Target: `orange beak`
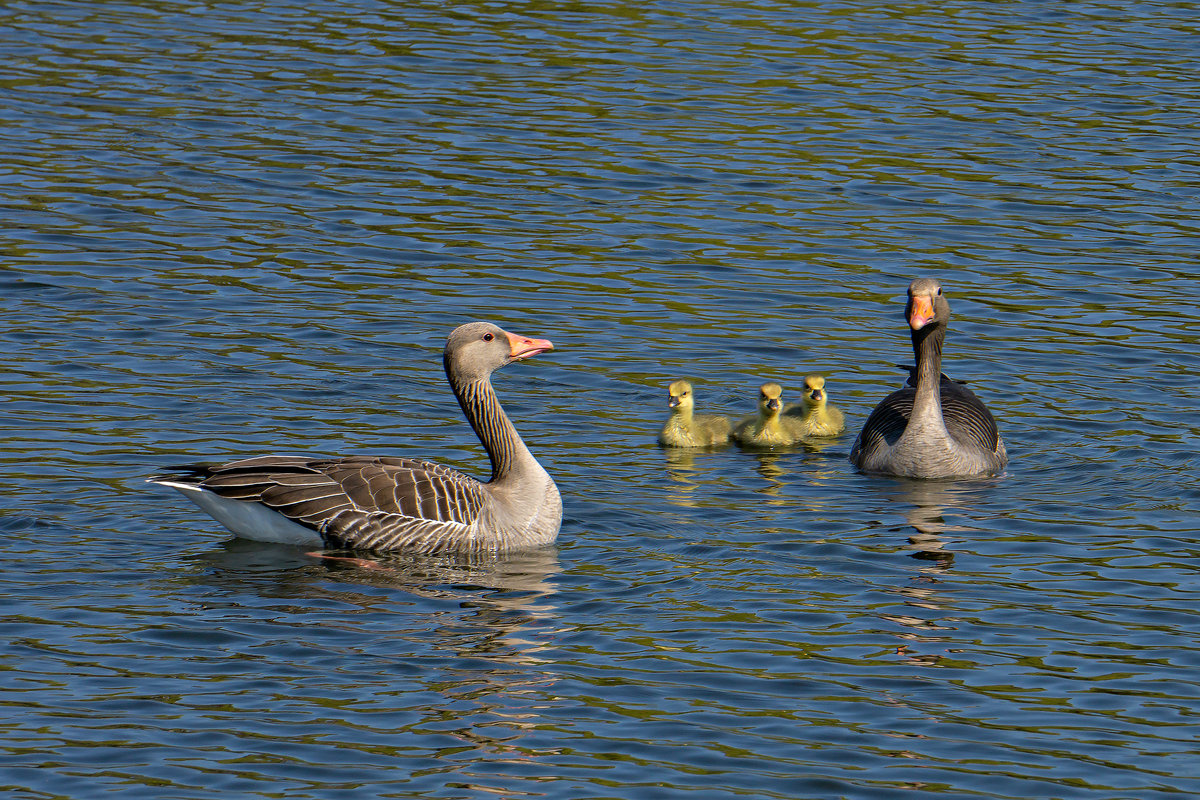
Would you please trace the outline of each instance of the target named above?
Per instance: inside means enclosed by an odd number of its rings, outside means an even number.
[[[910,301],[908,320],[911,329],[915,331],[921,329],[935,318],[932,296],[927,295],[914,295]]]
[[[553,344],[548,340],[519,336],[506,331],[505,335],[510,343],[510,357],[515,360],[529,357],[553,349]]]

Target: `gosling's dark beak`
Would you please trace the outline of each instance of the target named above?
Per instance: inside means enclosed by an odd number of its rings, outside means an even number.
[[[781,402],[779,398],[773,398],[767,401],[767,408],[772,411],[778,411],[781,407]]]
[[[822,390],[818,389],[814,389],[810,395],[812,400],[817,401],[821,401],[824,395]]]
[[[672,409],[678,407],[680,403],[680,398],[673,396],[669,396],[667,406]]]

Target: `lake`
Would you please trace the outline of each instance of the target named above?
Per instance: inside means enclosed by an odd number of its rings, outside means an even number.
[[[1194,6],[1174,3],[787,3],[728,0],[600,4],[377,2],[84,3],[8,3],[0,46],[0,198],[7,236],[0,282],[3,639],[0,645],[0,788],[10,798],[402,798],[1045,798],[1146,800],[1200,795],[1200,570],[1198,281],[1200,158]],[[554,341],[557,349],[494,376],[504,407],[561,490],[566,511],[556,547],[498,558],[394,555],[360,563],[319,559],[298,548],[237,541],[182,497],[144,481],[167,465],[274,453],[411,455],[487,476],[487,461],[443,379],[440,350],[450,329],[474,318]],[[996,416],[1012,460],[1003,476],[967,481],[912,481],[858,473],[846,461],[856,431],[913,358],[903,317],[904,289],[919,274],[939,277],[953,308],[943,369],[976,391]],[[655,443],[672,379],[693,380],[701,410],[749,416],[762,381],[779,381],[791,401],[816,372],[849,422],[844,437],[776,452],[664,450]]]

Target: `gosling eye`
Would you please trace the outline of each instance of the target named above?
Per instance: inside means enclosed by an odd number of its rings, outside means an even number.
[[[485,341],[489,342],[494,340],[494,335],[491,333],[485,333],[482,338]]]
[[[936,292],[937,297],[942,295],[942,288],[939,286]]]

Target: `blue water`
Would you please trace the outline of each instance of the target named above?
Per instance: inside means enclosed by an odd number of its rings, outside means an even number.
[[[1193,7],[1164,3],[960,3],[949,6],[704,2],[593,6],[348,2],[139,6],[65,2],[6,4],[0,41],[0,205],[7,241],[0,267],[0,529],[6,609],[0,625],[0,790],[11,798],[416,797],[441,798],[1162,798],[1199,795],[1200,646],[1197,270],[1200,171]],[[504,406],[561,489],[566,512],[558,547],[502,560],[394,556],[366,564],[316,559],[299,549],[238,542],[182,498],[143,482],[165,464],[273,453],[419,455],[486,476],[487,464],[440,373],[440,348],[451,327],[477,317],[554,341],[557,349],[496,374]],[[997,417],[1013,461],[1003,477],[948,483],[861,476],[845,462],[855,431],[912,358],[901,314],[907,281],[924,273],[940,278],[954,308],[944,367],[983,397]],[[654,443],[671,379],[693,379],[702,409],[748,416],[761,381],[779,380],[794,400],[808,373],[822,373],[851,430],[837,441],[776,453],[664,451]]]

